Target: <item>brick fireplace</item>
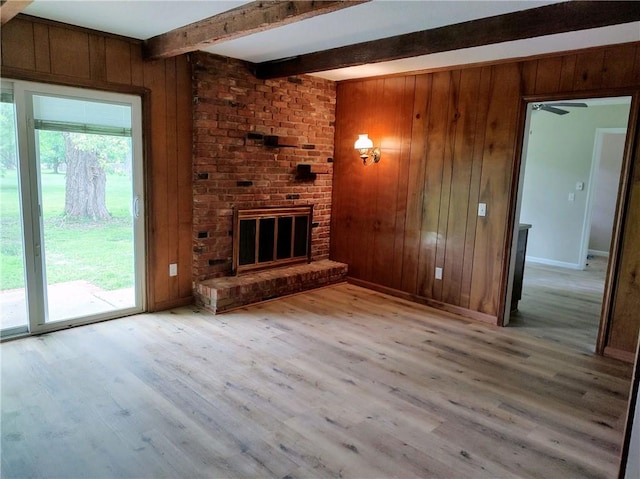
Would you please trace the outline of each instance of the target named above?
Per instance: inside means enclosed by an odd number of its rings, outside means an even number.
[[[300,76],[271,80],[257,80],[243,62],[200,52],[191,55],[193,83],[194,165],[193,269],[196,298],[200,303],[203,296],[198,294],[198,284],[217,278],[230,277],[233,273],[233,230],[234,210],[313,205],[310,248],[311,257],[314,261],[327,260],[329,252],[333,148],[336,91],[334,82],[309,76]],[[263,291],[262,296],[269,297],[269,291]]]

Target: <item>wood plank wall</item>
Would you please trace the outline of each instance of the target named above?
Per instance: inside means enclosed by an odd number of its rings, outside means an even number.
[[[2,77],[45,82],[142,95],[145,114],[145,162],[147,213],[147,234],[148,310],[160,310],[191,302],[192,298],[192,165],[192,129],[191,106],[192,97],[190,67],[186,56],[179,56],[171,59],[149,62],[142,61],[142,44],[138,41],[25,16],[18,16],[2,27]],[[168,269],[170,263],[178,263],[178,276],[169,278]]]
[[[515,185],[525,96],[594,97],[615,93],[634,94],[640,87],[640,45],[635,43],[533,59],[413,75],[343,82],[338,85],[337,96],[331,259],[348,262],[353,281],[490,322],[499,323],[506,280],[511,208]],[[634,278],[640,271],[640,236],[638,230],[640,170],[640,151],[635,150],[632,163],[636,171],[631,184],[632,196],[622,222],[626,227],[621,252],[624,264],[613,300],[614,319],[607,347],[633,352],[640,322],[640,286]],[[367,133],[382,150],[381,163],[363,168],[352,147],[358,133]],[[487,203],[487,217],[477,217],[478,202]],[[435,267],[443,267],[443,280],[434,279]]]

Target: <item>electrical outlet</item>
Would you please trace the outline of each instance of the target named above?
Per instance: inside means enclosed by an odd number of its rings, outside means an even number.
[[[177,264],[175,263],[169,265],[169,276],[174,277],[172,276],[177,276],[178,272]]]
[[[578,191],[582,191],[584,188],[584,182],[580,181],[579,180],[576,184],[576,190]]]
[[[484,217],[485,216],[486,216],[487,207],[486,203],[479,203],[478,206],[478,216]]]
[[[440,267],[436,267],[435,270],[435,279],[441,280],[442,278],[443,269]]]

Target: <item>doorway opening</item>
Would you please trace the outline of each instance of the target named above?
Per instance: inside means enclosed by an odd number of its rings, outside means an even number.
[[[533,335],[556,341],[583,352],[594,352],[602,319],[602,310],[614,224],[631,102],[631,96],[620,97],[576,99],[528,103],[522,150],[509,285],[509,300],[505,309],[505,325],[528,329]]]

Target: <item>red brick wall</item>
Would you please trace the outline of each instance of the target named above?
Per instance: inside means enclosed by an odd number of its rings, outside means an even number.
[[[193,77],[194,175],[193,188],[194,198],[194,243],[193,268],[195,281],[226,275],[231,271],[232,251],[232,216],[234,207],[248,207],[314,204],[312,255],[314,259],[328,258],[329,251],[330,222],[336,88],[334,82],[308,76],[299,76],[273,80],[257,80],[240,61],[199,52],[191,56]],[[248,138],[248,133],[278,136],[295,147],[267,147],[261,139]],[[297,164],[311,164],[313,171],[319,173],[314,181],[296,181]]]

